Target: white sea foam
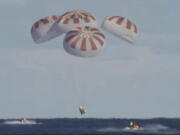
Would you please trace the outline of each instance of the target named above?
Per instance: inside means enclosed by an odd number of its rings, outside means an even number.
[[[103,128],[98,130],[98,131],[103,132],[117,132],[122,131],[122,128],[109,127],[107,128]]]
[[[142,127],[146,130],[150,130],[154,131],[161,130],[166,130],[170,128],[166,126],[161,124],[147,124],[149,125],[145,125]]]

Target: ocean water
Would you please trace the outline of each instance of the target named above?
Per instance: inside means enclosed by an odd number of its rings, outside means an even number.
[[[19,120],[15,119],[1,119],[0,122],[0,135],[169,135],[180,135],[180,119],[176,118],[165,118],[143,119],[105,119],[85,118],[60,118],[56,119],[28,119],[28,121],[22,124]],[[138,130],[134,130],[128,127],[129,123],[131,120],[136,122],[142,127]]]

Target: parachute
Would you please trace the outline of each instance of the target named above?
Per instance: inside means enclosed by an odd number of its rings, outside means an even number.
[[[81,106],[80,105],[79,110],[82,116],[83,115],[87,112],[86,111],[85,107]]]
[[[139,35],[139,30],[138,32],[137,26],[128,19],[124,17],[118,16],[109,16],[105,18],[101,26],[103,29],[117,36],[130,42],[131,43],[135,43],[135,42],[137,39]]]
[[[76,56],[89,57],[95,56],[97,55],[104,49],[105,45],[105,36],[96,28],[91,27],[87,26],[83,27],[77,27],[76,29],[69,31],[66,35],[64,39],[64,49],[69,53]]]
[[[31,29],[31,33],[32,39],[33,39],[35,43],[43,43],[60,35],[62,32],[54,30],[52,30],[52,26],[53,27],[55,22],[59,19],[59,16],[55,15],[51,15],[53,16],[49,16],[41,19],[34,23]]]
[[[43,43],[56,37],[64,33],[65,35],[63,43],[64,50],[68,53],[75,56],[86,57],[92,57],[96,56],[102,52],[104,50],[105,46],[105,36],[97,27],[97,21],[95,16],[88,12],[84,10],[73,10],[75,11],[71,11],[67,12],[60,16],[54,15],[43,18],[34,23],[31,29],[31,36],[35,43]],[[115,16],[110,16],[105,18],[101,26],[103,29],[115,35],[132,43],[133,43],[137,40],[139,33],[138,29],[137,29],[136,25],[126,18],[125,17]],[[79,108],[81,115],[85,115],[86,111],[85,107],[81,106]]]
[[[56,29],[60,31],[60,32],[64,32],[65,33],[76,28],[76,27],[80,27],[87,26],[96,27],[97,25],[96,17],[90,13],[84,10],[73,10],[75,11],[70,11],[65,13],[59,17],[59,18],[53,26],[53,29]]]
[[[98,55],[105,47],[105,38],[104,34],[97,29],[97,24],[96,17],[90,13],[84,10],[73,10],[75,11],[71,11],[67,12],[60,16],[55,15],[46,17],[41,19],[35,23],[33,25],[31,29],[31,33],[33,40],[37,43],[43,43],[60,35],[63,33],[66,33],[63,44],[65,50],[70,54],[77,56],[86,57],[90,57]],[[128,19],[124,17],[118,16],[109,16],[104,19],[104,20],[101,26],[103,29],[115,35],[132,43],[135,43],[139,35],[139,30],[138,32],[137,26]]]

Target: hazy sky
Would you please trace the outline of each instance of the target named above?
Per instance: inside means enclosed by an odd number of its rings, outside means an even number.
[[[97,117],[110,118],[108,117],[125,118],[178,117],[180,117],[180,36],[180,0],[96,0],[0,0],[0,91],[0,118],[7,118],[30,117],[34,118],[55,117],[80,117],[78,110],[79,105],[85,105],[87,108],[87,113],[85,117]],[[100,25],[104,17],[111,15],[118,15],[127,17],[138,26],[141,33],[140,37],[134,46],[102,30],[106,36],[107,42],[107,47],[101,55],[93,58],[82,58],[73,56],[68,54],[64,51],[62,42],[64,35],[43,44],[38,45],[34,43],[31,37],[30,32],[31,27],[34,22],[44,17],[51,15],[60,15],[67,11],[76,9],[84,9],[96,15]]]

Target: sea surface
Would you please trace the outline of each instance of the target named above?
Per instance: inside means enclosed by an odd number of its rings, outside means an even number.
[[[21,123],[19,120],[15,119],[1,119],[0,122],[0,135],[180,135],[180,118],[164,118],[142,119],[107,119],[85,118],[58,118],[56,119],[30,119],[25,123]],[[130,121],[134,121],[138,123],[141,127],[139,130],[134,130],[129,128],[128,126]]]

